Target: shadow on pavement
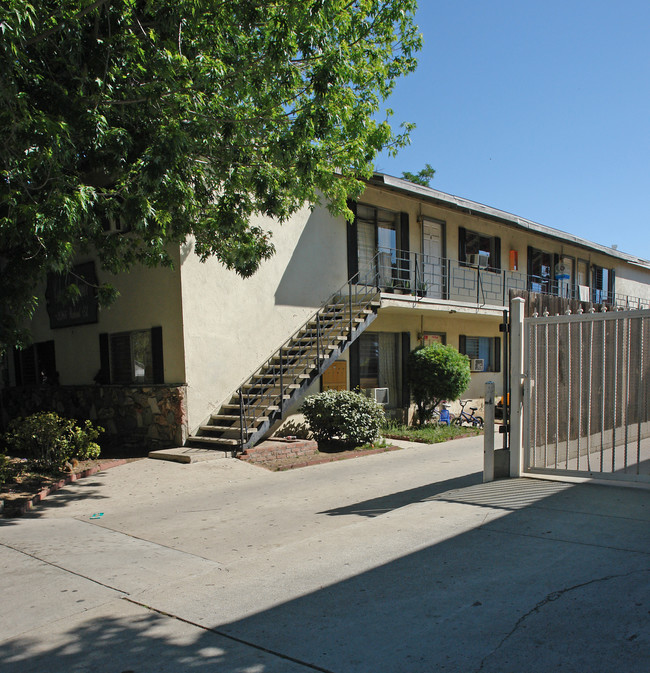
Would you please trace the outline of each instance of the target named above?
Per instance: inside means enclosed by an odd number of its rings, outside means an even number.
[[[11,503],[7,507],[8,515],[4,518],[0,517],[0,527],[19,524],[21,520],[29,518],[39,518],[49,511],[61,509],[74,502],[82,500],[92,502],[104,500],[109,496],[101,495],[100,489],[103,485],[98,476],[104,473],[98,474],[78,480],[55,491],[49,496],[35,504],[33,508],[22,514],[12,514]],[[67,488],[73,484],[74,488]]]
[[[650,513],[647,493],[632,489],[518,480],[477,484],[477,474],[364,502],[329,513],[340,514],[372,512],[373,517],[414,502],[430,502],[432,506],[416,522],[435,531],[442,513],[476,507],[495,510],[493,518],[473,528],[462,526],[424,548],[228,624],[210,623],[209,616],[190,618],[233,639],[193,627],[185,635],[167,630],[171,618],[153,613],[122,618],[102,617],[63,627],[59,644],[48,648],[25,636],[5,641],[0,652],[0,669],[7,673],[97,671],[121,673],[212,671],[220,673],[281,673],[316,671],[343,673],[480,673],[572,671],[646,673],[650,656]],[[196,600],[206,606],[221,599],[217,590],[211,595],[208,590]],[[186,614],[200,614],[201,605],[193,605]],[[404,526],[412,519],[404,515]]]
[[[375,517],[415,503],[427,501],[438,494],[455,489],[460,489],[478,483],[482,481],[482,473],[475,473],[465,476],[434,483],[384,496],[363,501],[342,507],[319,512],[333,516],[348,515],[356,515],[370,517]]]

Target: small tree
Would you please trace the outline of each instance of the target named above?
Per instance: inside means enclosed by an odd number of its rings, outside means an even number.
[[[469,359],[466,355],[460,354],[454,347],[440,344],[435,344],[425,347],[421,346],[410,352],[408,360],[408,379],[412,395],[418,408],[418,421],[421,425],[431,418],[433,411],[440,402],[447,399],[454,400],[459,398],[469,385],[471,377]]]
[[[404,179],[416,184],[423,185],[421,186],[429,187],[436,171],[429,163],[426,163],[424,168],[417,173],[413,173],[408,171],[403,171],[402,176]]]

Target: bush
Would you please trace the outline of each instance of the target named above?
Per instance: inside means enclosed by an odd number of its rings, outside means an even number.
[[[1,485],[8,481],[12,473],[11,466],[10,462],[8,458],[5,454],[0,452],[0,485]]]
[[[418,347],[409,354],[408,363],[408,378],[412,396],[418,408],[418,418],[420,426],[431,418],[433,411],[438,404],[444,400],[456,400],[463,394],[469,385],[471,377],[469,359],[466,355],[461,354],[452,346],[437,343],[424,347]]]
[[[317,442],[330,442],[356,446],[373,442],[379,438],[381,430],[385,422],[385,416],[383,408],[373,400],[355,392],[330,390],[309,397],[305,400],[301,409]]]
[[[81,428],[74,420],[63,418],[52,412],[40,412],[27,417],[13,421],[5,435],[5,442],[10,452],[26,457],[38,468],[49,469],[61,468],[73,458],[84,460],[97,458],[100,453],[100,447],[95,441],[104,428],[94,427],[88,419]]]

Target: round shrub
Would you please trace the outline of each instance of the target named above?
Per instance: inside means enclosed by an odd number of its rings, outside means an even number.
[[[433,344],[425,347],[420,346],[410,353],[408,359],[408,379],[412,396],[418,408],[418,420],[421,425],[431,418],[433,411],[438,404],[444,400],[456,400],[463,394],[469,385],[471,378],[469,359],[451,345]]]
[[[385,423],[385,416],[383,408],[373,400],[355,392],[330,390],[306,398],[301,409],[317,442],[337,443],[348,446],[352,445],[356,446],[373,442],[379,438],[381,429]]]
[[[4,437],[9,452],[28,458],[37,468],[50,469],[60,468],[73,458],[84,460],[97,458],[100,453],[100,447],[95,441],[104,428],[95,427],[87,419],[82,427],[78,426],[75,420],[64,418],[52,412],[40,412],[30,416],[13,421]]]

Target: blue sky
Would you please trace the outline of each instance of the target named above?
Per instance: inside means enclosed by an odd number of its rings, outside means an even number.
[[[553,0],[420,0],[417,21],[425,41],[416,73],[399,82],[387,105],[394,110],[394,122],[411,121],[417,124],[409,145],[395,159],[382,154],[376,161],[377,170],[398,176],[406,169],[416,173],[428,162],[437,170],[431,186],[551,226],[650,260],[650,1]]]

